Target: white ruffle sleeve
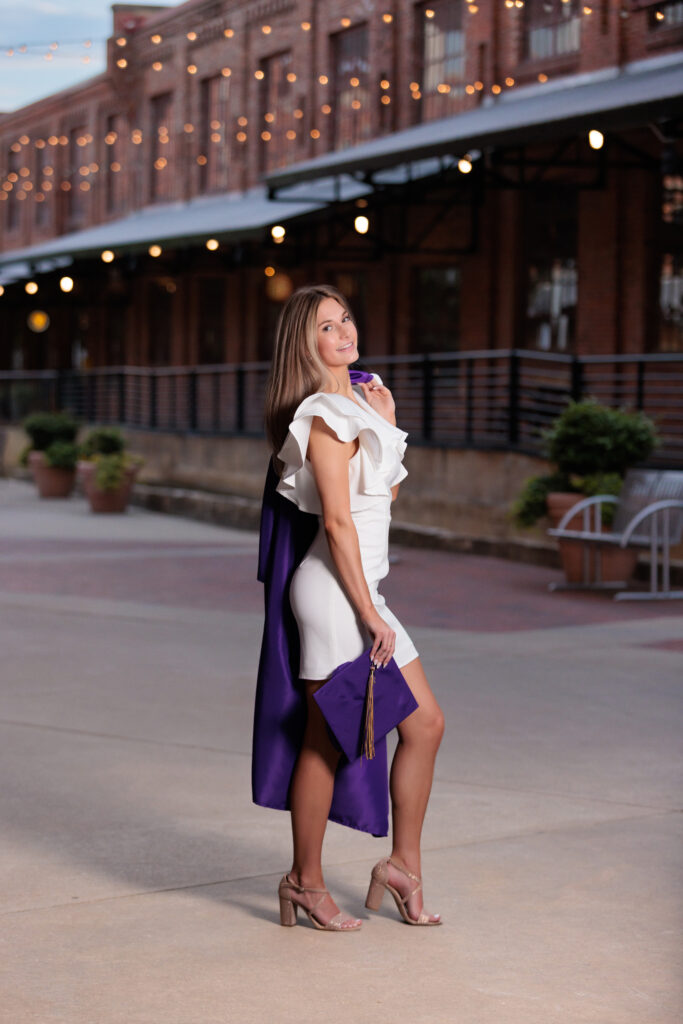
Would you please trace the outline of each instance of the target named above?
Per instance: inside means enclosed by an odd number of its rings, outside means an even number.
[[[313,418],[319,415],[336,434],[339,439],[346,442],[359,438],[359,449],[350,461],[350,487],[351,511],[358,511],[371,506],[378,496],[390,496],[392,487],[408,475],[402,462],[405,451],[407,433],[393,426],[371,408],[363,398],[359,397],[362,407],[343,395],[319,392],[307,397],[296,410],[284,443],[277,457],[285,464],[277,491],[298,506],[302,511],[320,515],[322,510],[315,480],[306,456]]]

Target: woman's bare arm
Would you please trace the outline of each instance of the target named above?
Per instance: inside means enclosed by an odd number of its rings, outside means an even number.
[[[373,605],[363,570],[357,532],[350,512],[349,461],[358,445],[358,441],[342,442],[321,417],[314,417],[309,440],[308,455],[321,500],[323,522],[332,557],[348,595],[359,615],[373,637],[371,658],[380,664],[386,664],[395,652],[395,632],[381,617]]]

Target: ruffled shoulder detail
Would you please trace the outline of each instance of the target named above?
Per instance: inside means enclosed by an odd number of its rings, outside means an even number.
[[[359,438],[359,449],[350,461],[351,510],[356,511],[372,504],[372,497],[390,495],[390,488],[408,475],[401,463],[406,449],[407,433],[391,425],[378,414],[361,398],[363,406],[344,396],[320,392],[307,397],[297,408],[284,443],[278,455],[284,467],[277,491],[297,505],[303,511],[321,515],[320,501],[314,477],[306,457],[313,418],[319,415],[341,440],[347,442]]]

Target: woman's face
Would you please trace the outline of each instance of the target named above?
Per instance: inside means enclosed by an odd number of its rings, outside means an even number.
[[[348,311],[334,298],[327,297],[320,302],[317,312],[317,338],[319,354],[322,360],[330,369],[347,366],[358,359],[356,327]]]

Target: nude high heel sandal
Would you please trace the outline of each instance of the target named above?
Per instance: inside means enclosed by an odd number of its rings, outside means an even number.
[[[386,889],[390,892],[404,921],[411,925],[441,925],[441,919],[431,920],[430,916],[422,910],[416,920],[411,917],[407,910],[407,904],[411,897],[420,891],[422,886],[421,878],[401,867],[389,858],[383,858],[372,869],[371,879],[365,905],[370,909],[378,912]],[[395,868],[418,884],[405,898],[388,881],[389,874],[388,867],[390,863]]]
[[[329,893],[327,889],[309,888],[297,885],[286,874],[281,880],[278,891],[280,906],[280,921],[282,926],[290,927],[296,925],[298,906],[302,908],[317,929],[331,931],[352,931],[357,930],[362,926],[360,921],[345,914],[340,911],[325,923],[316,916],[316,911],[324,899]],[[319,898],[311,907],[307,907],[299,897],[306,893],[319,894]]]

